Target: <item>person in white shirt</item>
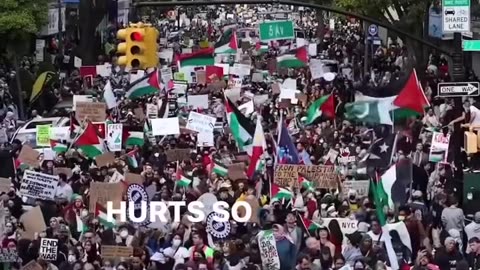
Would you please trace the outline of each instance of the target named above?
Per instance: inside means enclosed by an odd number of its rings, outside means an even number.
[[[59,176],[58,174],[59,178],[58,184],[55,195],[55,199],[58,201],[63,201],[70,202],[71,199],[73,195],[73,191],[71,186],[66,182],[67,178],[66,174],[60,173]]]
[[[383,231],[381,226],[378,220],[375,219],[371,221],[371,229],[367,234],[371,237],[373,246],[377,246],[379,248],[383,248],[387,236],[383,234]]]
[[[182,236],[179,234],[175,234],[171,242],[172,246],[168,247],[162,251],[167,260],[174,260],[173,268],[171,269],[175,269],[175,266],[178,264],[184,263],[188,260],[189,256],[189,252],[186,248],[182,246]]]

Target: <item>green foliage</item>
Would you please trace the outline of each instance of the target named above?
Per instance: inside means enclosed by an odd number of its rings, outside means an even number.
[[[49,0],[0,0],[0,36],[7,39],[10,42],[15,40],[22,39],[28,35],[37,34],[42,26],[48,23],[48,6]]]
[[[405,31],[413,33],[421,33],[424,18],[431,2],[431,0],[415,0],[417,1],[409,0],[334,0],[336,6],[351,11],[377,19],[382,21],[389,22]]]

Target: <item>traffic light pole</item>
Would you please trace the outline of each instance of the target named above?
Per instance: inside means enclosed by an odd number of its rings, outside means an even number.
[[[162,7],[187,6],[212,5],[225,5],[248,4],[277,4],[308,7],[314,9],[324,10],[346,16],[358,18],[363,21],[371,23],[386,28],[390,31],[394,32],[399,35],[410,39],[432,48],[448,56],[452,56],[451,52],[443,49],[436,45],[423,39],[394,27],[392,24],[376,20],[370,17],[336,8],[328,6],[296,1],[290,0],[221,0],[209,2],[187,1],[154,2],[132,1],[131,6],[132,21],[136,20],[138,8],[151,6]]]

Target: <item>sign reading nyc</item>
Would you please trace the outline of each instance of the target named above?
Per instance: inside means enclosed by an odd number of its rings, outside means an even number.
[[[459,33],[470,32],[470,0],[442,0],[442,6],[443,28],[443,32],[455,32]]]

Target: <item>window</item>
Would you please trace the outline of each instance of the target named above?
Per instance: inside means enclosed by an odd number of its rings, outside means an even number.
[[[53,121],[34,121],[36,122],[32,122],[28,124],[25,128],[26,129],[36,129],[36,126],[41,125],[53,125]]]

